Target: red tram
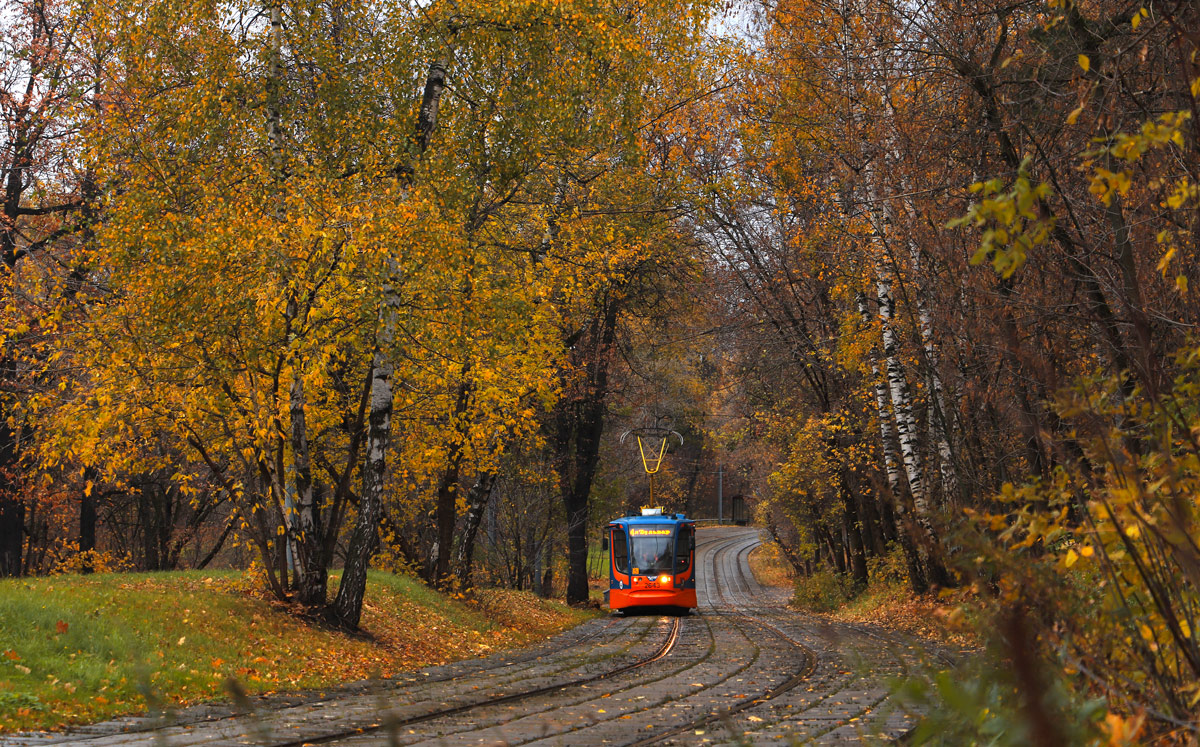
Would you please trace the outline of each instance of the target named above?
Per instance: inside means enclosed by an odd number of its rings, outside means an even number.
[[[644,508],[640,515],[631,515],[614,520],[604,528],[603,545],[609,557],[610,587],[606,596],[610,608],[615,611],[638,607],[674,607],[686,610],[697,608],[695,564],[695,523],[680,514],[664,514],[661,508]]]

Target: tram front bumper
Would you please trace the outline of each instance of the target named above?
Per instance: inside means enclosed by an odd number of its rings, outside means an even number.
[[[697,607],[696,589],[610,589],[607,593],[606,600],[611,610],[618,610],[633,607],[654,607],[667,606],[693,608]]]

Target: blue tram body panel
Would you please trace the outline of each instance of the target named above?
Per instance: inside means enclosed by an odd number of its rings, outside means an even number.
[[[604,544],[607,548],[610,584],[607,596],[611,610],[621,610],[633,607],[655,607],[666,606],[690,609],[696,607],[695,523],[681,514],[666,514],[657,509],[650,513],[619,518],[609,523],[604,530]]]

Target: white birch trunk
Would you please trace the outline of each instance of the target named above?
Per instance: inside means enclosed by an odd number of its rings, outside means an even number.
[[[307,605],[322,606],[326,603],[327,577],[322,542],[319,510],[314,495],[305,410],[307,404],[301,373],[297,372],[294,377],[290,395],[291,440],[296,498],[296,509],[287,529],[296,555],[297,576],[300,601]]]
[[[278,188],[283,176],[283,150],[282,118],[280,108],[281,69],[283,24],[282,17],[282,8],[280,0],[274,0],[269,7],[269,18],[271,35],[267,89],[267,121],[272,173]],[[281,219],[283,208],[282,194],[277,195],[276,217]]]
[[[926,298],[920,250],[909,231],[904,238],[909,252],[915,289],[914,296],[920,336],[927,365],[927,380],[930,391],[931,415],[929,419],[929,429],[938,454],[939,473],[945,500],[952,505],[957,503],[959,495],[957,472],[950,443],[944,387],[940,374],[939,358],[934,340],[933,322]],[[915,226],[920,218],[908,193],[909,185],[902,176],[900,183],[903,194],[900,201],[911,226]],[[889,96],[885,90],[883,98],[894,131],[897,116]],[[893,163],[898,165],[900,161],[893,134],[888,135],[889,154]]]
[[[386,468],[386,458],[390,443],[393,402],[392,382],[394,369],[390,354],[394,343],[401,298],[393,283],[399,272],[393,260],[388,260],[388,280],[384,284],[371,371],[367,443],[358,516],[347,550],[345,568],[332,611],[341,624],[350,628],[358,627],[365,590],[367,569],[378,539],[378,525],[382,511],[382,498]]]
[[[923,463],[911,397],[901,361],[899,340],[893,327],[895,303],[892,291],[892,277],[885,266],[888,253],[887,243],[892,234],[893,211],[889,202],[880,198],[875,168],[883,155],[868,148],[863,154],[864,160],[861,173],[865,185],[869,216],[873,229],[873,240],[877,254],[876,275],[876,293],[887,379],[887,387],[895,419],[897,438],[909,486],[917,534],[916,549],[927,578],[940,584],[947,578],[940,560],[939,544],[930,519],[930,508],[923,476]],[[860,80],[856,75],[857,60],[848,41],[843,41],[843,51],[848,74],[847,84],[850,90],[858,84],[887,101],[888,85],[883,73],[877,68]],[[868,29],[873,25],[861,5],[853,0],[842,5],[843,22],[848,28],[856,15]],[[851,94],[849,98],[849,113],[859,132],[866,135],[861,99]],[[900,505],[904,502],[898,495],[896,503]],[[914,576],[914,589],[918,586]]]
[[[919,519],[929,513],[928,501],[923,478],[923,467],[918,438],[916,420],[913,414],[911,397],[899,355],[899,341],[892,324],[894,317],[894,299],[892,295],[890,279],[881,268],[876,283],[876,293],[879,306],[878,313],[881,327],[888,389],[896,422],[897,436],[913,502]]]
[[[923,462],[920,449],[918,430],[912,407],[912,400],[900,357],[899,339],[894,329],[895,303],[891,285],[892,280],[884,265],[886,251],[885,238],[892,223],[890,205],[879,200],[874,180],[873,164],[868,164],[863,171],[866,181],[874,228],[874,235],[880,257],[876,267],[876,291],[890,398],[896,422],[897,436],[913,502],[913,513],[920,537],[917,543],[917,550],[929,580],[943,585],[948,579],[941,557],[940,544],[931,520],[931,509],[923,477]]]
[[[893,448],[894,432],[892,419],[888,404],[888,388],[880,374],[878,363],[873,353],[871,359],[871,375],[875,395],[877,416],[879,421],[881,442],[886,476],[890,490],[899,503],[902,489],[899,462]],[[858,307],[864,325],[871,326],[871,320],[865,295],[860,293],[858,297]],[[901,506],[896,509],[902,514],[905,509]]]
[[[900,358],[900,344],[894,329],[895,305],[889,274],[885,268],[885,238],[892,223],[890,206],[879,199],[874,177],[874,165],[870,163],[863,169],[879,259],[876,266],[876,293],[889,393],[893,408],[901,454],[918,518],[928,515],[928,503],[923,477],[923,467],[911,397]]]
[[[915,283],[914,293],[919,332],[927,365],[926,377],[930,390],[930,407],[929,428],[938,453],[940,478],[945,498],[951,505],[958,502],[958,478],[949,439],[949,430],[947,420],[944,388],[939,369],[939,358],[934,340],[932,317],[926,301],[919,248],[909,235],[906,240]],[[902,202],[909,217],[914,223],[917,218],[915,210],[906,197]]]
[[[391,357],[402,300],[398,286],[403,272],[396,258],[389,255],[386,265],[370,375],[369,413],[365,461],[358,517],[348,548],[342,579],[333,607],[333,615],[342,626],[357,628],[365,592],[367,567],[378,540],[378,525],[382,512],[382,499],[393,407],[393,383],[394,365]],[[430,64],[416,126],[417,150],[413,157],[418,158],[424,153],[437,122],[440,100],[446,84],[446,64],[439,60]],[[397,168],[397,176],[407,178],[404,168]]]

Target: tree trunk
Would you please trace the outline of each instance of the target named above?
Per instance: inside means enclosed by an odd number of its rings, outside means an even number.
[[[894,315],[894,301],[889,280],[881,268],[876,285],[889,392],[895,419],[898,439],[913,504],[912,517],[915,521],[917,533],[915,543],[929,581],[941,585],[948,585],[949,578],[941,561],[940,542],[931,522],[931,511],[925,490],[915,417],[912,412],[911,398],[900,359],[898,338],[892,326]]]
[[[386,457],[390,442],[393,398],[392,385],[393,366],[388,351],[393,342],[397,318],[396,296],[389,281],[385,289],[384,302],[371,370],[370,412],[362,491],[360,498],[357,521],[348,546],[345,565],[332,612],[337,622],[350,629],[358,628],[365,591],[369,561],[377,545],[386,469]]]
[[[88,553],[96,548],[97,508],[94,487],[91,489],[85,488],[80,500],[79,523],[79,549],[81,553]],[[81,567],[81,573],[88,574],[94,571],[91,557],[84,557]]]
[[[297,373],[293,381],[290,395],[291,441],[294,469],[296,510],[287,525],[295,555],[296,585],[300,602],[311,607],[323,607],[326,603],[329,559],[324,552],[320,510],[315,500],[305,414],[306,398],[301,374]]]
[[[881,556],[885,554],[887,541],[884,532],[882,519],[879,514],[879,503],[861,490],[861,486],[849,469],[841,469],[841,476],[850,494],[854,499],[862,530],[864,542],[868,553],[875,556]]]
[[[832,562],[838,575],[845,575],[847,570],[845,553],[839,538],[827,527],[822,525],[821,531],[824,536]]]
[[[929,589],[918,543],[913,537],[911,516],[902,486],[898,460],[894,452],[892,419],[888,403],[888,391],[872,353],[871,369],[876,405],[876,415],[879,423],[887,484],[891,499],[882,503],[890,503],[899,521],[897,536],[905,556],[910,585],[914,593],[920,594]],[[858,298],[859,313],[865,325],[871,325],[865,294],[859,293]]]
[[[456,450],[441,479],[437,490],[435,516],[437,537],[431,559],[431,579],[436,586],[443,587],[450,578],[450,560],[453,552],[454,532],[457,522],[457,500],[461,451]]]
[[[915,524],[903,528],[918,533],[912,540],[927,578],[935,583],[941,583],[948,578],[940,559],[938,539],[932,529],[915,418],[912,412],[912,403],[899,355],[899,341],[892,327],[894,316],[894,300],[891,289],[891,280],[884,268],[888,258],[888,242],[892,233],[893,213],[889,200],[880,197],[875,168],[881,155],[867,152],[862,172],[866,193],[868,213],[873,229],[873,240],[876,246],[876,294],[879,305],[878,315],[881,326],[889,395],[895,419],[896,429],[913,508],[912,514]],[[888,93],[886,81],[881,80],[876,72],[871,84],[886,102]],[[843,48],[848,70],[853,71],[856,59],[850,55],[850,44],[844,43]],[[855,124],[861,124],[863,113],[856,104],[851,111]],[[903,505],[903,499],[893,489],[897,510]],[[910,582],[918,580],[912,571],[910,558]],[[855,13],[866,20],[861,10],[855,7]],[[924,585],[913,582],[914,591]]]
[[[142,564],[143,570],[150,571],[161,570],[158,555],[158,545],[156,539],[156,528],[157,518],[154,508],[156,497],[150,494],[153,484],[147,481],[138,492],[138,505],[140,517],[140,527],[142,534],[143,559]]]
[[[841,495],[843,507],[843,527],[848,539],[848,548],[851,574],[856,588],[860,590],[866,587],[868,583],[868,575],[865,548],[862,533],[862,528],[859,518],[855,499],[849,490],[843,474],[842,484],[839,491]]]
[[[17,481],[12,478],[16,467],[16,436],[12,429],[0,417],[0,577],[11,577],[21,575],[26,517],[25,504],[17,498]],[[5,372],[2,380],[11,381],[8,375],[9,361],[6,357],[4,364]]]
[[[957,471],[950,442],[949,426],[943,382],[939,370],[939,358],[934,340],[932,317],[925,299],[925,286],[921,272],[920,251],[911,238],[908,243],[913,271],[917,278],[914,294],[917,309],[918,325],[924,356],[923,361],[930,394],[930,415],[928,419],[930,431],[937,450],[939,471],[944,499],[951,506],[957,505],[961,498]],[[907,198],[904,202],[911,219],[915,219],[915,211]]]
[[[933,322],[926,299],[926,286],[920,251],[909,230],[905,239],[915,280],[914,296],[918,325],[924,356],[924,366],[930,393],[930,409],[929,426],[938,454],[938,462],[944,499],[951,505],[956,505],[960,499],[957,472],[950,443],[943,382],[940,375],[939,358],[934,340]],[[918,215],[911,198],[907,181],[901,177],[900,184],[903,196],[900,201],[912,227],[918,223]],[[894,135],[888,134],[889,151],[893,163],[898,167],[902,161],[895,146]],[[889,117],[895,126],[896,112],[886,91],[883,97]]]
[[[587,533],[590,492],[599,457],[600,440],[603,431],[609,359],[615,335],[618,305],[615,300],[607,299],[599,316],[590,324],[591,349],[584,353],[587,357],[585,363],[588,380],[582,383],[582,392],[577,397],[560,399],[555,445],[560,477],[560,484],[567,522],[568,570],[566,595],[568,603],[583,603],[589,599],[587,564]]]
[[[549,598],[554,596],[554,562],[555,544],[552,538],[547,538],[542,555],[543,559],[543,575],[541,581],[541,596]]]
[[[464,590],[470,588],[472,580],[473,552],[477,533],[490,499],[495,482],[495,473],[485,472],[479,475],[475,483],[468,492],[468,512],[466,517],[461,540],[458,546],[456,564],[456,573],[460,588]]]
[[[1155,399],[1165,384],[1160,358],[1153,348],[1151,324],[1142,295],[1136,264],[1135,251],[1130,236],[1130,228],[1124,216],[1121,197],[1113,193],[1105,212],[1114,236],[1122,278],[1123,300],[1130,318],[1139,353],[1138,363],[1142,370],[1141,378],[1151,399]]]
[[[794,550],[784,543],[778,532],[777,526],[770,512],[768,510],[766,523],[768,531],[775,543],[794,570],[798,573],[802,574],[807,577],[811,575],[812,570],[809,561],[800,559]]]
[[[460,425],[469,401],[472,387],[465,379],[469,372],[469,365],[464,367],[461,375],[465,380],[459,385],[451,422],[451,429],[454,439],[450,446],[448,463],[438,486],[436,501],[436,525],[437,532],[436,551],[432,560],[432,579],[436,586],[444,586],[450,579],[455,527],[458,523],[457,500],[461,465],[464,454],[463,449],[466,436]]]
[[[217,556],[235,525],[237,521],[238,516],[236,509],[212,548],[196,566],[196,570],[202,570]]]
[[[393,402],[392,380],[394,369],[391,357],[401,300],[395,286],[402,274],[394,258],[389,256],[382,296],[371,369],[367,444],[358,517],[348,548],[343,574],[331,613],[338,623],[351,629],[358,628],[365,591],[367,568],[378,541],[378,525],[381,515],[387,453],[390,443]],[[416,158],[422,154],[436,125],[440,99],[446,83],[446,68],[440,61],[430,65],[417,122]],[[401,167],[397,175],[406,176]]]
[[[568,603],[581,603],[589,600],[589,592],[587,578],[587,542],[586,531],[589,515],[588,495],[578,495],[574,492],[569,496],[563,496],[567,519],[568,567],[567,598]]]

